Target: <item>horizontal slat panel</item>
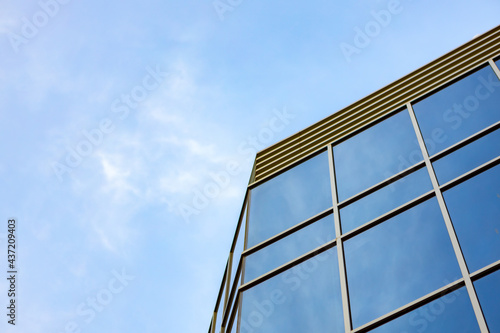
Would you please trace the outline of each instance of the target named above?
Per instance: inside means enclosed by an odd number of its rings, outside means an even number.
[[[403,107],[407,102],[411,102],[425,95],[481,65],[486,63],[488,59],[500,54],[500,26],[499,26],[413,72],[370,95],[297,133],[261,151],[257,154],[254,173],[254,182],[260,182],[297,162],[328,144],[332,143],[368,125],[394,111]]]

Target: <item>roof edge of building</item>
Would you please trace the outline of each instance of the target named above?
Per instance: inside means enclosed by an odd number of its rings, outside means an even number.
[[[500,27],[499,25],[429,63],[350,105],[257,153],[251,183],[261,182],[286,169],[329,144],[341,139],[352,133],[357,131],[393,112],[403,107],[406,103],[411,102],[431,92],[435,89],[462,76],[472,69],[484,63],[500,54]]]

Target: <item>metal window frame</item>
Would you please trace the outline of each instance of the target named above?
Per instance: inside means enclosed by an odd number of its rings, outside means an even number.
[[[365,332],[413,310],[466,284],[458,285],[467,279],[462,278],[454,283],[437,290],[374,320],[360,327],[353,329],[351,321],[346,270],[343,249],[343,242],[405,211],[410,209],[427,200],[436,196],[436,187],[429,191],[401,205],[346,233],[341,232],[339,209],[346,206],[347,201],[352,202],[365,196],[367,192],[373,193],[376,189],[380,189],[393,181],[411,173],[423,167],[423,163],[427,169],[428,167],[426,160],[419,162],[397,174],[348,199],[341,203],[336,203],[337,199],[332,145],[328,145],[330,176],[332,184],[332,194],[333,206],[318,214],[294,226],[243,252],[240,261],[240,267],[245,256],[255,252],[287,236],[296,231],[308,226],[316,221],[333,213],[336,233],[336,238],[248,282],[241,285],[238,289],[237,299],[241,301],[241,293],[319,254],[337,246],[342,299],[344,314],[345,332]],[[467,172],[444,184],[437,187],[441,192],[458,185],[471,178],[499,164],[500,160],[499,156]],[[500,268],[500,260],[476,272],[469,274],[471,280],[476,280]],[[470,143],[494,130],[498,124],[494,124],[489,127],[476,133],[462,141]],[[461,142],[442,151],[428,160],[444,157],[444,152],[455,151],[464,146]],[[235,285],[229,297],[230,301],[236,289]],[[226,316],[222,322],[226,323]],[[238,267],[238,271],[242,268]]]
[[[228,315],[231,307],[227,305],[230,304],[234,295],[234,290],[238,284],[237,281],[239,277],[238,273],[241,268],[241,258],[240,258],[235,277],[235,281],[231,281],[232,265],[235,249],[239,236],[240,231],[245,233],[243,240],[244,242],[243,252],[245,249],[246,243],[246,230],[248,215],[244,213],[248,210],[249,189],[247,189],[245,193],[236,228],[231,245],[229,254],[218,294],[214,311],[212,316],[209,333],[217,333],[220,327],[220,332],[224,333]],[[221,323],[217,323],[218,311],[222,301],[224,301],[222,309]],[[221,299],[224,294],[224,300]],[[245,221],[243,221],[243,217],[245,217]]]
[[[337,251],[339,270],[341,295],[343,310],[344,328],[346,333],[352,332],[352,323],[351,319],[349,298],[347,280],[347,275],[344,252],[341,224],[340,219],[340,210],[338,200],[338,196],[336,183],[335,170],[333,151],[332,145],[328,145],[328,149],[329,161],[330,179],[334,217],[335,228],[337,243]]]
[[[465,284],[478,324],[482,333],[487,333],[489,332],[484,315],[481,308],[478,298],[471,280],[469,271],[452,222],[436,175],[434,170],[420,129],[411,103],[407,103],[408,111],[412,120],[413,125],[425,162],[434,190],[451,241]]]
[[[280,266],[275,269],[260,276],[238,287],[236,283],[233,284],[229,298],[228,303],[233,304],[230,311],[226,312],[223,318],[223,325],[229,327],[234,324],[236,310],[241,308],[242,293],[247,290],[315,256],[336,246],[337,247],[339,263],[339,270],[341,282],[341,291],[344,314],[344,323],[346,332],[361,333],[370,330],[407,313],[453,291],[458,288],[465,285],[466,279],[462,278],[444,287],[430,293],[412,302],[374,320],[360,327],[353,329],[351,322],[344,254],[340,246],[345,241],[425,201],[435,196],[435,189],[426,193],[370,221],[355,229],[340,235],[336,234],[337,238],[314,249]],[[469,172],[460,176],[449,182],[439,187],[442,191],[459,184],[466,180],[499,164],[500,164],[500,157],[497,157]],[[469,275],[472,282],[495,271],[500,269],[500,260]],[[239,263],[235,279],[241,276],[244,257],[242,254]],[[336,228],[340,232],[338,216],[335,220]],[[339,210],[337,206],[337,209],[333,208],[334,213],[336,217]],[[322,214],[328,212],[326,216],[330,214],[329,209]],[[309,219],[302,223],[311,223]],[[236,301],[232,303],[232,299],[236,296]],[[241,316],[241,310],[237,313]]]
[[[245,256],[255,252],[315,222],[320,219],[333,213],[336,233],[336,239],[326,243],[242,285],[238,289],[238,298],[241,302],[241,293],[303,262],[324,251],[337,246],[342,299],[344,314],[345,332],[364,332],[384,324],[392,318],[396,318],[410,311],[435,299],[435,295],[439,294],[443,295],[454,290],[456,283],[442,288],[404,306],[376,319],[369,323],[357,328],[353,329],[351,321],[345,260],[343,250],[343,242],[405,211],[410,209],[427,200],[436,196],[435,188],[387,212],[346,233],[341,232],[339,209],[346,206],[347,201],[352,202],[365,196],[367,192],[373,193],[376,189],[380,189],[393,181],[424,167],[428,168],[426,161],[419,162],[403,171],[340,203],[336,203],[337,199],[332,145],[328,145],[330,176],[332,184],[332,198],[334,206],[294,226],[243,252],[240,261],[240,267]],[[499,164],[500,164],[500,156],[473,169],[438,187],[441,192],[458,185],[471,178]],[[477,272],[470,274],[470,278],[474,280],[500,268],[500,260]],[[487,128],[478,132],[463,140],[463,142],[471,143],[496,128],[497,123]],[[436,159],[444,156],[444,152],[455,151],[464,145],[459,143],[436,154]],[[235,285],[229,297],[230,301],[236,289]],[[222,322],[226,323],[226,316]],[[238,271],[242,268],[238,267]]]
[[[500,156],[491,160],[444,184],[439,184],[431,163],[500,128],[500,121],[431,156],[427,152],[411,103],[467,75],[485,65],[489,65],[500,80],[500,70],[495,62],[500,58],[500,25],[443,56],[338,112],[258,153],[255,160],[221,284],[209,328],[209,333],[216,333],[216,327],[231,329],[236,319],[238,324],[235,331],[239,332],[243,292],[315,256],[336,246],[339,264],[345,332],[366,332],[434,300],[463,286],[466,288],[482,333],[489,332],[472,282],[500,269],[500,260],[471,273],[468,270],[443,197],[442,192],[467,180],[499,164]],[[360,327],[353,329],[351,321],[346,270],[343,249],[343,242],[396,215],[434,196],[437,198],[463,277],[449,284]],[[339,203],[336,189],[335,172],[332,146],[402,110],[404,106],[408,109],[423,154],[424,160]],[[247,250],[248,226],[248,218],[251,189],[311,158],[324,151],[328,150],[331,186],[332,190],[332,207],[252,247]],[[245,257],[250,254],[330,214],[334,215],[336,238],[306,253],[247,283],[243,283]],[[340,216],[340,209],[423,167],[427,167],[433,186],[432,190],[346,233],[341,233]],[[245,232],[243,253],[238,261],[234,281],[230,281],[235,248],[239,232]],[[222,323],[216,323],[218,309],[222,300],[222,292],[225,292]]]
[[[319,213],[275,235],[257,244],[252,247],[245,250],[242,255],[246,257],[260,250],[265,247],[277,242],[282,239],[296,232],[301,230],[323,218],[331,214],[332,214],[332,208],[330,207]]]

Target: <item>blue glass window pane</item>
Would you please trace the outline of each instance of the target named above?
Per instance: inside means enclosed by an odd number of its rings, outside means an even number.
[[[461,288],[400,317],[397,318],[369,332],[374,333],[389,333],[412,332],[441,333],[446,332],[464,332],[471,333],[480,331],[468,294],[465,288]]]
[[[290,235],[246,257],[245,262],[245,283],[302,255],[335,238],[335,234],[333,216],[330,215],[310,225],[297,231]]]
[[[407,109],[402,111],[333,147],[338,196],[340,202],[376,184],[422,160],[421,152]]]
[[[477,294],[489,329],[491,333],[500,333],[500,271],[497,271],[480,279],[474,283]]]
[[[409,175],[392,183],[369,195],[345,207],[340,210],[342,232],[345,233],[358,227],[367,222],[427,192],[433,188],[426,168],[422,168]]]
[[[440,183],[443,184],[463,174],[500,155],[500,129],[493,132],[442,158],[434,162],[433,163],[436,174]]]
[[[321,332],[344,333],[344,327],[336,247],[318,255],[274,277],[259,284],[243,293],[240,328],[240,333],[265,333],[288,332],[300,333]]]
[[[500,82],[489,65],[475,72],[413,105],[419,125],[430,156],[456,143],[494,123],[500,121]]]
[[[468,266],[470,271],[473,272],[500,259],[500,164],[490,169],[463,183],[448,190],[443,193],[448,209]]]
[[[357,327],[377,318],[435,290],[460,277],[461,274],[441,212],[436,199],[432,198],[348,240],[344,244],[351,309],[353,325]]]
[[[327,151],[304,162],[251,190],[248,232],[248,240],[247,249],[311,217],[332,206],[332,202]]]

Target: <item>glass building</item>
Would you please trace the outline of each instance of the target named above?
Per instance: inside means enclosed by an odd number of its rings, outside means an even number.
[[[500,332],[500,27],[497,27],[412,73],[298,133],[258,153],[244,201],[209,328],[209,333],[334,332]]]

